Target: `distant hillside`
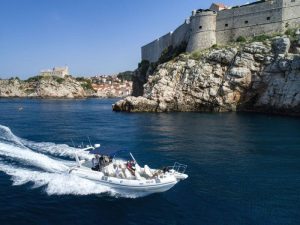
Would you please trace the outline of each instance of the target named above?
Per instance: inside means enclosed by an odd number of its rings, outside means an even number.
[[[37,76],[31,77],[26,80],[22,80],[17,77],[13,77],[9,79],[0,79],[0,97],[20,97],[24,98],[28,97],[33,98],[74,98],[97,97],[122,97],[126,96],[131,93],[131,84],[125,84],[125,88],[123,88],[124,85],[122,81],[116,82],[112,80],[107,85],[101,86],[96,85],[91,78],[81,77],[73,77],[69,75],[64,78],[53,76]],[[126,89],[126,92],[122,90]]]
[[[50,76],[35,76],[29,78],[26,80],[21,80],[18,78],[12,78],[5,80],[0,80],[0,97],[27,97],[50,98],[82,98],[84,97],[95,92],[86,84],[89,82],[83,81],[79,82],[74,78],[70,76],[63,78],[56,77]]]

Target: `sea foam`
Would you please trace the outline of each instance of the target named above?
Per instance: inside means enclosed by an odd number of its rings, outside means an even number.
[[[31,183],[33,188],[38,188],[42,187],[45,192],[49,195],[80,195],[103,194],[107,194],[114,197],[121,197],[134,198],[144,196],[143,194],[130,193],[118,191],[100,184],[96,182],[82,178],[68,173],[70,166],[74,165],[74,161],[58,158],[61,156],[72,158],[76,149],[66,145],[56,145],[55,143],[43,142],[35,142],[22,139],[14,135],[8,127],[0,125],[0,170],[10,176],[13,182],[13,185],[22,185],[27,183]],[[91,156],[86,153],[81,153],[81,158],[90,158]]]

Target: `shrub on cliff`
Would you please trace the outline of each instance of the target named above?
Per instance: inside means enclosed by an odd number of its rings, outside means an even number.
[[[216,44],[214,44],[214,46],[213,44],[211,48],[214,49],[219,49],[219,46]]]
[[[86,80],[82,83],[81,82],[81,87],[86,90],[94,90],[92,86],[92,81],[88,79],[84,79]]]
[[[238,42],[246,42],[246,38],[242,36],[240,36],[235,40]]]
[[[271,36],[263,34],[264,35],[261,35],[253,37],[252,41],[255,42],[263,42],[271,38]]]
[[[202,54],[201,55],[201,51],[195,51],[191,53],[190,58],[194,60],[199,60],[200,59]]]
[[[33,88],[28,88],[24,90],[27,95],[29,95],[35,92],[35,89]]]
[[[285,34],[290,37],[291,40],[293,41],[297,40],[298,42],[298,37],[296,33],[297,29],[295,28],[291,28],[287,30],[286,30]]]
[[[181,54],[186,52],[187,44],[187,42],[181,42],[178,46],[174,47],[172,45],[167,48],[163,50],[160,57],[157,62],[151,63],[147,60],[142,60],[138,65],[138,69],[141,75],[146,76],[147,71],[149,70],[150,74],[153,72],[154,72],[158,65],[162,64],[171,60],[172,60]]]
[[[35,76],[31,77],[24,81],[27,82],[35,82],[40,80],[44,77],[40,76]]]
[[[60,84],[62,84],[65,80],[66,79],[62,78],[54,76],[53,79]]]
[[[75,80],[81,82],[87,81],[86,80],[86,78],[82,77],[76,77]]]
[[[11,77],[7,80],[11,81],[16,80],[20,81],[20,78],[16,76],[17,77]]]
[[[134,73],[133,71],[124,71],[126,72],[122,72],[117,75],[117,76],[121,81],[122,79],[122,83],[124,80],[131,81],[132,81],[132,77]]]
[[[146,75],[147,72],[150,65],[150,62],[147,60],[142,60],[138,65],[138,69],[140,72],[140,74],[145,75]]]
[[[165,49],[163,51],[158,61],[158,64],[161,64],[169,61],[173,59],[182,53],[186,52],[187,44],[186,42],[181,42],[179,46],[173,47],[172,45]]]

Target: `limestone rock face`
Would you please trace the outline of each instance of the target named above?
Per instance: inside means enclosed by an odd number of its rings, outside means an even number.
[[[82,98],[86,96],[86,95],[84,90],[79,83],[72,79],[67,78],[64,82],[60,83],[53,81],[52,79],[42,80],[37,84],[36,89],[36,95],[43,98]]]
[[[284,54],[288,53],[289,49],[290,49],[291,43],[290,39],[286,37],[282,37],[275,39],[273,43],[273,48],[275,52],[277,55],[280,54]]]
[[[21,82],[17,79],[12,79],[14,80],[0,80],[0,96],[3,97],[24,97],[27,95],[26,90],[26,86],[23,87]]]
[[[125,111],[123,110],[130,112],[156,112],[157,105],[155,101],[142,97],[136,97],[130,96],[128,97],[127,97],[123,100],[118,101],[114,106],[114,110],[117,111]]]
[[[51,77],[47,77],[42,79],[33,81],[22,81],[18,79],[0,80],[0,97],[27,97],[50,98],[82,98],[88,96],[84,89],[82,88],[81,84],[72,78],[66,78],[60,81]]]
[[[147,82],[144,86],[144,92],[142,97],[128,97],[116,103],[113,107],[114,110],[119,111],[141,112],[196,111],[220,112],[229,111],[258,111],[300,115],[300,54],[288,54],[291,42],[287,37],[273,39],[273,42],[256,42],[247,44],[239,49],[235,47],[230,47],[219,50],[212,49],[206,53],[198,60],[191,59],[190,55],[181,55],[175,59],[166,63],[159,65],[153,74],[149,76]]]

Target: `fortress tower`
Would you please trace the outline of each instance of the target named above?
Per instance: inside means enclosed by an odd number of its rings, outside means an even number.
[[[183,43],[188,43],[186,52],[192,52],[196,50],[201,50],[209,48],[215,44],[224,45],[232,41],[236,41],[239,36],[246,37],[251,37],[263,34],[282,33],[288,29],[300,26],[300,0],[261,0],[229,8],[222,4],[215,4],[214,2],[210,8],[205,10],[201,9],[193,11],[192,16],[188,19],[173,32],[170,32],[165,35],[142,47],[142,60],[147,60],[151,62],[155,62],[159,60],[162,52],[167,48],[171,46],[176,47]]]
[[[187,51],[188,52],[192,52],[196,50],[200,50],[208,48],[215,44],[216,44],[216,20],[217,14],[215,11],[205,10],[199,10],[197,11],[193,11],[190,23],[190,38],[188,42]]]

